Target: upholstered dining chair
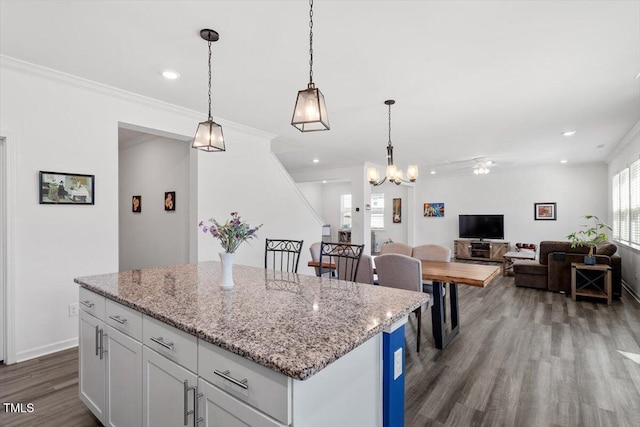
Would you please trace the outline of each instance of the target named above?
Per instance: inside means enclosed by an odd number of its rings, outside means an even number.
[[[328,272],[335,269],[335,277],[341,280],[355,282],[357,277],[360,261],[363,254],[364,245],[357,245],[341,243],[334,243],[322,242],[320,256],[320,276]],[[331,267],[324,267],[327,265],[331,265]],[[333,277],[331,274],[329,278]]]
[[[374,284],[373,266],[372,257],[366,254],[362,254],[357,272],[355,281],[359,283]]]
[[[412,257],[420,260],[431,261],[450,262],[452,253],[450,249],[441,245],[431,244],[424,244],[413,248]],[[423,285],[423,291],[432,294],[432,290],[433,284],[429,281],[425,281]]]
[[[401,243],[388,243],[382,245],[380,249],[380,255],[387,254],[400,254],[408,256],[411,256],[413,248],[407,244]]]
[[[418,292],[422,292],[422,265],[420,260],[409,256],[398,254],[388,254],[378,256],[375,260],[378,279],[380,285],[390,287],[414,291]],[[428,306],[424,305],[414,310],[417,318],[417,335],[416,339],[417,345],[417,352],[420,351],[422,311],[426,310],[432,304],[431,299]]]
[[[303,244],[303,240],[298,241],[296,240],[266,239],[265,248],[265,269],[270,269],[283,271],[297,273],[298,265],[301,251]]]
[[[312,261],[320,261],[321,243],[322,242],[316,242],[312,244],[311,244],[309,248],[310,253]],[[320,268],[315,266],[315,270],[316,276],[320,276]]]

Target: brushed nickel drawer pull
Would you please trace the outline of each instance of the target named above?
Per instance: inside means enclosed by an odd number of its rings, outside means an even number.
[[[174,345],[174,343],[172,342],[166,343],[164,342],[162,337],[154,338],[156,337],[150,337],[150,340],[160,345],[169,350],[172,350]]]
[[[230,376],[230,371],[228,370],[221,372],[217,370],[214,370],[214,374],[218,375],[226,380],[231,382],[236,385],[244,389],[248,389],[248,381],[246,378],[242,380],[238,380]]]
[[[86,301],[79,301],[81,302],[79,303],[88,308],[90,308],[94,307],[95,304],[93,303],[89,300]]]
[[[120,316],[118,315],[114,316],[110,315],[109,318],[121,324],[125,324],[127,323],[127,319],[120,318]]]

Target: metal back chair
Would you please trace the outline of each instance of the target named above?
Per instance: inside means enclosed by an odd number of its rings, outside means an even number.
[[[422,265],[420,260],[405,255],[397,254],[387,254],[376,257],[376,269],[380,286],[384,286],[420,292],[422,291]],[[427,308],[429,308],[424,305],[414,310],[417,318],[417,335],[416,340],[417,352],[420,352],[421,324],[421,312]]]
[[[358,245],[339,243],[332,243],[322,242],[320,256],[320,274],[323,274],[334,269],[336,270],[336,277],[341,280],[355,282],[356,280],[361,257],[363,253],[364,245]]]
[[[298,241],[294,240],[266,239],[265,248],[265,269],[270,269],[297,273],[298,265],[301,251],[303,244],[303,240]]]

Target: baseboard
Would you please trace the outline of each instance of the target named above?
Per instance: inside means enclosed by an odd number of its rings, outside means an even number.
[[[638,294],[630,287],[623,281],[622,282],[622,286],[639,304],[640,302],[640,295]]]
[[[16,361],[17,363],[36,358],[42,356],[46,355],[78,346],[78,337],[50,344],[25,351],[19,352],[16,355]]]

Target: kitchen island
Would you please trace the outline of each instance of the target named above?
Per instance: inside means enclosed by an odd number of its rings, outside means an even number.
[[[430,300],[427,294],[239,265],[234,266],[235,287],[229,291],[220,288],[221,264],[217,262],[198,263],[78,278],[74,281],[80,285],[80,397],[105,425],[171,426],[176,425],[296,425],[402,425],[404,378],[404,327],[408,314]]]

